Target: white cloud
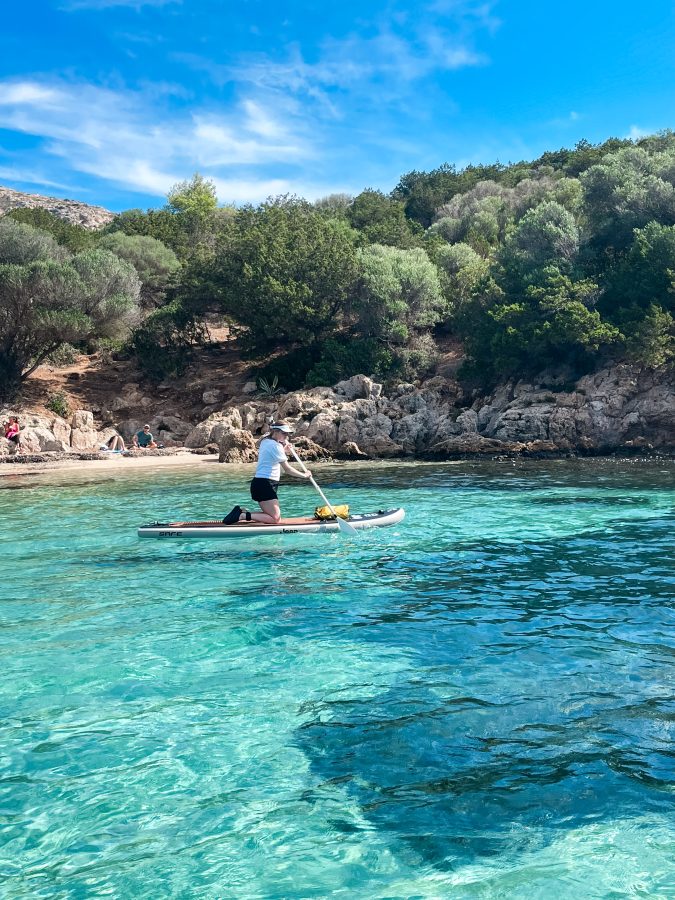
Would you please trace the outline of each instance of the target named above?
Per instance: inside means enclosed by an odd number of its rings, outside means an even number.
[[[644,129],[640,127],[632,124],[626,137],[632,140],[638,140],[654,133],[656,129]]]
[[[346,116],[345,108],[353,109],[355,104],[362,108],[381,109],[384,104],[409,108],[411,95],[418,90],[420,81],[432,75],[488,64],[488,58],[473,47],[476,32],[495,29],[499,23],[491,16],[492,2],[472,2],[468,0],[438,0],[439,2],[416,7],[414,14],[389,10],[386,16],[374,21],[359,20],[353,31],[344,35],[327,37],[320,43],[312,61],[300,45],[295,43],[282,47],[275,58],[267,54],[245,54],[233,62],[224,63],[192,53],[176,53],[173,58],[208,74],[216,85],[244,85],[257,96],[275,95],[275,102],[290,104],[294,101],[314,110],[314,115],[340,120]]]
[[[291,125],[258,102],[247,101],[227,112],[209,110],[169,111],[158,100],[172,94],[149,87],[146,92],[116,91],[87,84],[47,83],[26,80],[0,82],[0,96],[8,102],[0,103],[0,127],[43,138],[42,151],[61,160],[73,170],[97,176],[127,188],[158,195],[164,194],[173,183],[188,176],[197,169],[223,183],[230,199],[260,200],[276,189],[277,182],[262,173],[258,183],[256,169],[265,164],[288,166],[310,157],[314,151],[301,134],[293,132]],[[290,182],[281,181],[281,190],[290,189]]]
[[[26,104],[42,104],[51,103],[58,99],[59,93],[51,88],[45,87],[35,83],[27,82],[10,83],[3,83],[0,92],[0,106],[12,106]]]
[[[75,191],[74,187],[53,180],[39,172],[29,170],[16,166],[0,166],[0,179],[5,182],[13,182],[17,183],[56,189],[60,191]]]
[[[330,39],[323,44],[320,60],[312,63],[306,62],[299,47],[290,47],[285,62],[276,63],[263,56],[245,58],[237,67],[220,66],[192,57],[192,63],[211,72],[220,83],[228,81],[252,84],[264,90],[283,91],[325,101],[331,108],[335,102],[325,93],[335,88],[364,95],[373,90],[373,83],[377,83],[379,92],[371,94],[373,104],[381,102],[383,94],[390,96],[407,90],[414,83],[438,70],[448,71],[486,64],[487,58],[471,49],[465,42],[436,27],[425,27],[410,36],[403,37],[386,28],[369,37],[355,35],[339,40]]]
[[[564,127],[579,122],[585,117],[572,109],[566,116],[559,117],[552,119],[548,122],[549,125],[555,127]]]

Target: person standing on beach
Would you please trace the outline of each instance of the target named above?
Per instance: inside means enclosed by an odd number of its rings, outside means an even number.
[[[260,443],[258,460],[255,475],[251,482],[250,491],[252,499],[259,504],[261,512],[251,512],[237,505],[223,518],[223,523],[228,525],[241,521],[253,521],[265,524],[279,524],[281,520],[281,512],[277,492],[282,468],[287,474],[303,479],[311,479],[311,472],[295,469],[288,462],[285,449],[288,442],[288,435],[293,433],[293,429],[283,421],[271,424],[269,434],[265,435]]]

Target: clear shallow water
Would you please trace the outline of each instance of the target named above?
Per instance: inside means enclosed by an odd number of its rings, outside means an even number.
[[[4,897],[171,897],[556,898],[675,897],[675,633],[673,629],[675,490],[673,463],[576,462],[316,467],[329,498],[361,511],[402,504],[409,514],[402,526],[370,532],[352,541],[336,535],[252,544],[138,542],[134,527],[154,517],[212,517],[246,496],[244,471],[219,467],[102,478],[99,474],[0,479],[0,552],[4,587],[0,610],[0,894]],[[311,489],[298,484],[283,488],[284,510],[297,515],[316,505]]]

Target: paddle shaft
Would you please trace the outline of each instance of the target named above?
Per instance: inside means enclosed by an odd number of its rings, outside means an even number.
[[[357,530],[342,518],[338,516],[334,508],[312,476],[310,476],[309,481],[324,501],[337,521],[339,529],[344,532],[350,534],[356,534]],[[301,467],[304,472],[308,472],[307,468],[297,454],[294,447],[289,442],[287,446],[289,447],[294,458]]]

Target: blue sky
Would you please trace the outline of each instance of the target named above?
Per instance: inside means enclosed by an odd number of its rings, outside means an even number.
[[[0,36],[0,183],[18,189],[78,199],[115,209],[161,205],[169,186],[198,170],[216,182],[220,202],[256,202],[272,194],[293,193],[313,199],[335,192],[357,193],[368,186],[390,191],[403,173],[441,165],[531,159],[548,149],[574,145],[582,137],[596,143],[610,136],[635,136],[675,126],[675,5],[672,0],[571,0],[557,4],[519,0],[390,0],[328,2],[245,0],[32,0],[6,4]]]

